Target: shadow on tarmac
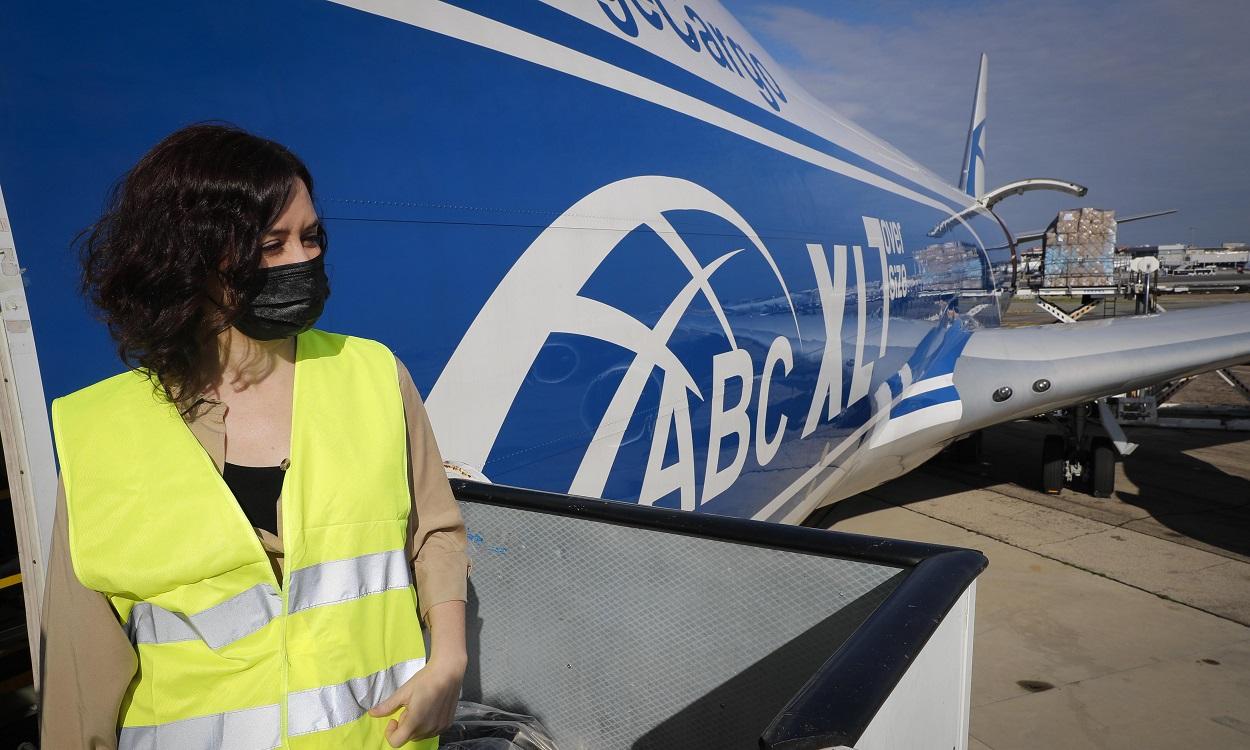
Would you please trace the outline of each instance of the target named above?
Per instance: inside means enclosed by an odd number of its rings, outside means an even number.
[[[1250,466],[1250,435],[1244,432],[1150,428],[1129,429],[1129,439],[1140,445],[1132,455],[1120,459],[1117,468],[1117,492],[1109,499],[1095,499],[1080,485],[1066,489],[1060,496],[1040,494],[1040,457],[1042,441],[1052,428],[1043,422],[1020,421],[988,428],[984,435],[984,458],[980,464],[960,463],[943,453],[913,472],[866,493],[848,498],[813,513],[803,524],[825,528],[879,508],[883,502],[902,506],[965,490],[997,487],[1008,494],[1158,537],[1201,547],[1213,547],[1250,561],[1250,480],[1220,467]]]

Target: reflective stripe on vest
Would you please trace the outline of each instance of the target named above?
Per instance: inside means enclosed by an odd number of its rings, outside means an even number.
[[[184,750],[273,750],[281,746],[280,705],[270,705],[250,709],[183,720],[156,726],[123,727],[119,736],[119,750],[158,750],[175,747]]]
[[[148,602],[140,602],[133,607],[126,627],[134,644],[162,644],[202,639],[211,649],[217,649],[234,642],[264,627],[281,612],[281,598],[270,584],[259,584],[215,606],[192,615],[175,613]]]
[[[391,694],[424,667],[426,659],[420,658],[401,663],[367,676],[350,680],[336,685],[312,689],[290,694],[288,698],[288,734],[293,736],[328,730],[356,720]]]
[[[408,560],[403,550],[393,550],[341,560],[331,561],[292,571],[288,611],[292,613],[311,608],[350,600],[392,589],[407,587],[410,583]]]
[[[148,602],[140,602],[133,607],[126,627],[134,644],[159,644],[201,640],[213,649],[221,648],[261,629],[281,613],[281,596],[268,584],[259,584],[213,607],[191,615],[175,613]],[[288,611],[295,612],[319,606],[337,603],[393,589],[406,588],[411,582],[404,550],[392,550],[341,560],[327,562],[292,572]]]
[[[140,663],[119,711],[120,747],[136,750],[339,750],[385,750],[387,717],[368,717],[367,710],[395,690],[424,664],[425,653],[407,556],[410,504],[407,433],[394,355],[378,343],[313,330],[297,337],[291,424],[290,466],[282,487],[283,582],[275,580],[273,567],[245,515],[210,459],[174,406],[163,400],[144,373],[125,373],[53,402],[53,422],[65,489],[70,556],[76,575],[85,586],[105,594],[130,632]],[[411,750],[434,750],[434,739],[404,745]]]
[[[124,727],[119,734],[119,750],[155,750],[166,747],[176,747],[180,750],[273,750],[280,747],[280,705],[272,705],[246,710],[194,718],[155,726]],[[360,718],[423,668],[426,659],[413,659],[370,675],[335,685],[293,693],[288,698],[288,735],[302,735],[332,729]]]

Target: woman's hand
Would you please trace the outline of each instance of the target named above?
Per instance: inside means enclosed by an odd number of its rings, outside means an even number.
[[[431,638],[431,653],[427,665],[391,695],[369,711],[372,717],[383,718],[402,708],[407,709],[396,718],[389,721],[385,733],[388,744],[397,748],[410,741],[436,736],[450,726],[453,720],[467,661],[465,646],[465,604],[461,601],[447,601],[431,607],[427,615]]]
[[[370,715],[380,718],[388,716],[402,707],[407,708],[402,714],[388,722],[385,732],[386,739],[391,746],[397,748],[407,742],[436,736],[451,725],[455,712],[465,667],[441,666],[448,663],[431,661],[391,695],[369,711]]]

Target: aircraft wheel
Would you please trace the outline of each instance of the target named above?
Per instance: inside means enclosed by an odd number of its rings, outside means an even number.
[[[1091,471],[1090,482],[1091,494],[1098,498],[1109,498],[1114,491],[1116,457],[1114,448],[1110,440],[1104,437],[1093,438],[1091,446]]]
[[[1065,482],[1066,456],[1066,441],[1062,435],[1047,435],[1044,440],[1042,455],[1042,490],[1049,494],[1058,494],[1063,488]]]

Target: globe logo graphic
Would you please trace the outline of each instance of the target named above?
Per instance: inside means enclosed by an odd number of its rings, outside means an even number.
[[[609,342],[634,354],[600,421],[568,491],[574,494],[600,496],[645,386],[657,368],[663,374],[657,428],[668,435],[668,418],[686,409],[688,392],[703,400],[707,397],[668,343],[692,301],[701,296],[710,307],[733,353],[740,348],[711,281],[718,270],[742,252],[757,252],[770,269],[789,308],[797,337],[798,320],[791,294],[770,251],[745,219],[723,199],[693,181],[665,176],[637,176],[602,186],[568,208],[532,242],[492,293],[465,334],[427,398],[426,406],[445,458],[480,469],[484,466],[516,397],[544,346],[553,334],[574,334]],[[680,263],[689,277],[652,326],[606,303],[579,295],[579,291],[624,238],[643,226],[655,232]],[[673,211],[703,211],[730,223],[746,240],[745,247],[727,252],[703,265],[664,214]],[[644,480],[643,503],[649,494]],[[684,439],[678,424],[678,440]]]

